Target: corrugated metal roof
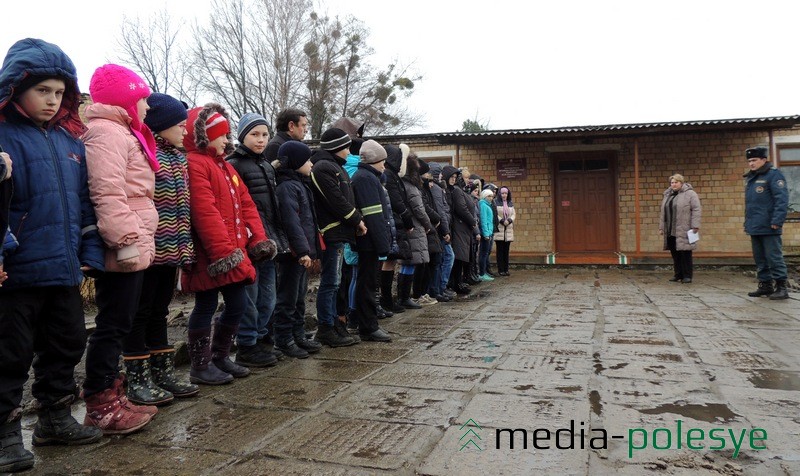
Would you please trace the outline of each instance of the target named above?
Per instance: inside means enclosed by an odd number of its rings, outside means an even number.
[[[573,135],[580,134],[596,136],[601,135],[611,135],[645,133],[679,132],[691,130],[695,131],[729,129],[780,128],[790,127],[800,124],[800,115],[787,116],[710,120],[624,124],[594,125],[533,129],[499,130],[470,133],[462,132],[432,134],[442,142],[480,141],[488,139],[499,139],[529,136]]]

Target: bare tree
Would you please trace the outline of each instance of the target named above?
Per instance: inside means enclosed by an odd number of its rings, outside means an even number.
[[[150,87],[154,91],[173,95],[193,103],[197,96],[198,91],[191,81],[187,81],[186,73],[188,66],[185,60],[185,54],[179,46],[180,38],[179,23],[172,18],[166,8],[145,19],[124,17],[117,43],[121,61],[131,65],[144,76]]]
[[[304,50],[306,55],[308,79],[306,103],[312,117],[312,137],[319,137],[326,123],[339,116],[358,118],[368,124],[367,129],[371,135],[396,134],[422,124],[422,116],[409,111],[400,100],[413,92],[414,82],[421,77],[409,77],[410,67],[398,67],[392,63],[384,70],[376,72],[366,59],[374,53],[368,44],[369,31],[362,22],[352,16],[342,20],[312,13],[310,35]]]
[[[300,20],[293,22],[307,7],[302,3],[285,0],[213,0],[208,25],[195,27],[192,51],[196,67],[194,77],[204,90],[229,107],[233,115],[239,117],[248,112],[256,112],[268,118],[274,118],[278,110],[290,106],[302,87],[296,78],[299,71],[293,58],[300,50],[303,26]]]
[[[306,78],[305,72],[302,67],[303,47],[308,35],[308,21],[311,9],[307,2],[292,0],[260,0],[263,6],[262,17],[256,24],[259,28],[259,35],[265,55],[265,66],[269,73],[271,112],[266,117],[273,120],[281,110],[291,107],[298,107]]]
[[[212,3],[212,9],[207,27],[195,26],[193,30],[193,39],[191,49],[195,67],[191,74],[195,81],[216,100],[227,105],[233,114],[239,117],[247,112],[256,112],[263,113],[262,109],[254,106],[255,97],[250,96],[248,89],[249,79],[248,65],[251,58],[249,45],[253,42],[249,37],[245,15],[245,0],[216,0]]]
[[[304,104],[311,124],[311,137],[320,137],[326,126],[334,119],[333,115],[337,113],[336,100],[342,87],[345,71],[344,63],[348,56],[348,42],[347,33],[343,31],[345,27],[337,18],[321,17],[316,13],[312,13],[310,18],[312,27],[303,51],[306,59],[305,65],[307,78]]]
[[[410,66],[398,66],[396,62],[375,74],[349,74],[348,99],[343,105],[342,109],[347,117],[359,117],[367,124],[367,129],[371,135],[388,135],[399,134],[412,128],[424,126],[424,115],[409,110],[402,100],[412,95],[415,82],[420,80],[421,76],[411,74]],[[372,69],[370,65],[363,63],[364,70]]]
[[[153,90],[171,93],[194,104],[199,96],[210,97],[226,105],[235,118],[249,112],[258,112],[273,121],[279,111],[288,107],[302,107],[309,113],[313,137],[319,137],[327,124],[339,116],[355,117],[368,122],[370,134],[397,133],[422,124],[421,116],[408,111],[401,100],[413,92],[414,82],[421,78],[409,74],[409,68],[392,64],[381,70],[372,67],[365,59],[373,53],[367,42],[369,32],[362,22],[352,17],[342,20],[312,13],[310,2],[290,0],[213,0],[207,22],[193,25],[185,50],[180,49],[179,23],[172,20],[165,10],[144,22],[138,19],[125,19],[119,41],[124,60],[143,73]]]

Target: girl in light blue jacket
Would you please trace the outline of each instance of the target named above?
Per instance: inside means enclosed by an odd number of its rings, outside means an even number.
[[[479,265],[480,279],[484,281],[493,281],[494,279],[487,273],[492,241],[494,222],[492,206],[493,193],[490,189],[486,189],[481,192],[479,205],[480,209],[480,229],[481,237],[479,261]]]

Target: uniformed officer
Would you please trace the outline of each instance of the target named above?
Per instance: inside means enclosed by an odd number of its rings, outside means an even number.
[[[746,157],[750,170],[745,176],[745,232],[750,235],[754,259],[757,267],[758,289],[747,294],[752,297],[767,296],[772,300],[788,299],[787,282],[787,269],[782,252],[782,228],[788,212],[788,189],[784,175],[768,161],[768,149],[764,147],[755,147],[746,150]],[[773,289],[773,279],[776,285]]]

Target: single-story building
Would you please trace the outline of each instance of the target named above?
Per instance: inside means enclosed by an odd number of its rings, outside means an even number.
[[[592,264],[671,262],[658,231],[659,207],[671,175],[681,173],[699,195],[703,209],[700,244],[694,255],[698,263],[752,263],[750,241],[743,231],[744,202],[743,175],[748,171],[744,150],[759,145],[770,147],[772,161],[785,173],[790,191],[790,214],[783,233],[785,252],[800,252],[800,116],[758,118],[488,131],[473,133],[447,133],[375,137],[382,144],[406,142],[423,159],[464,167],[493,183],[511,188],[517,215],[514,243],[510,249],[514,262]]]

